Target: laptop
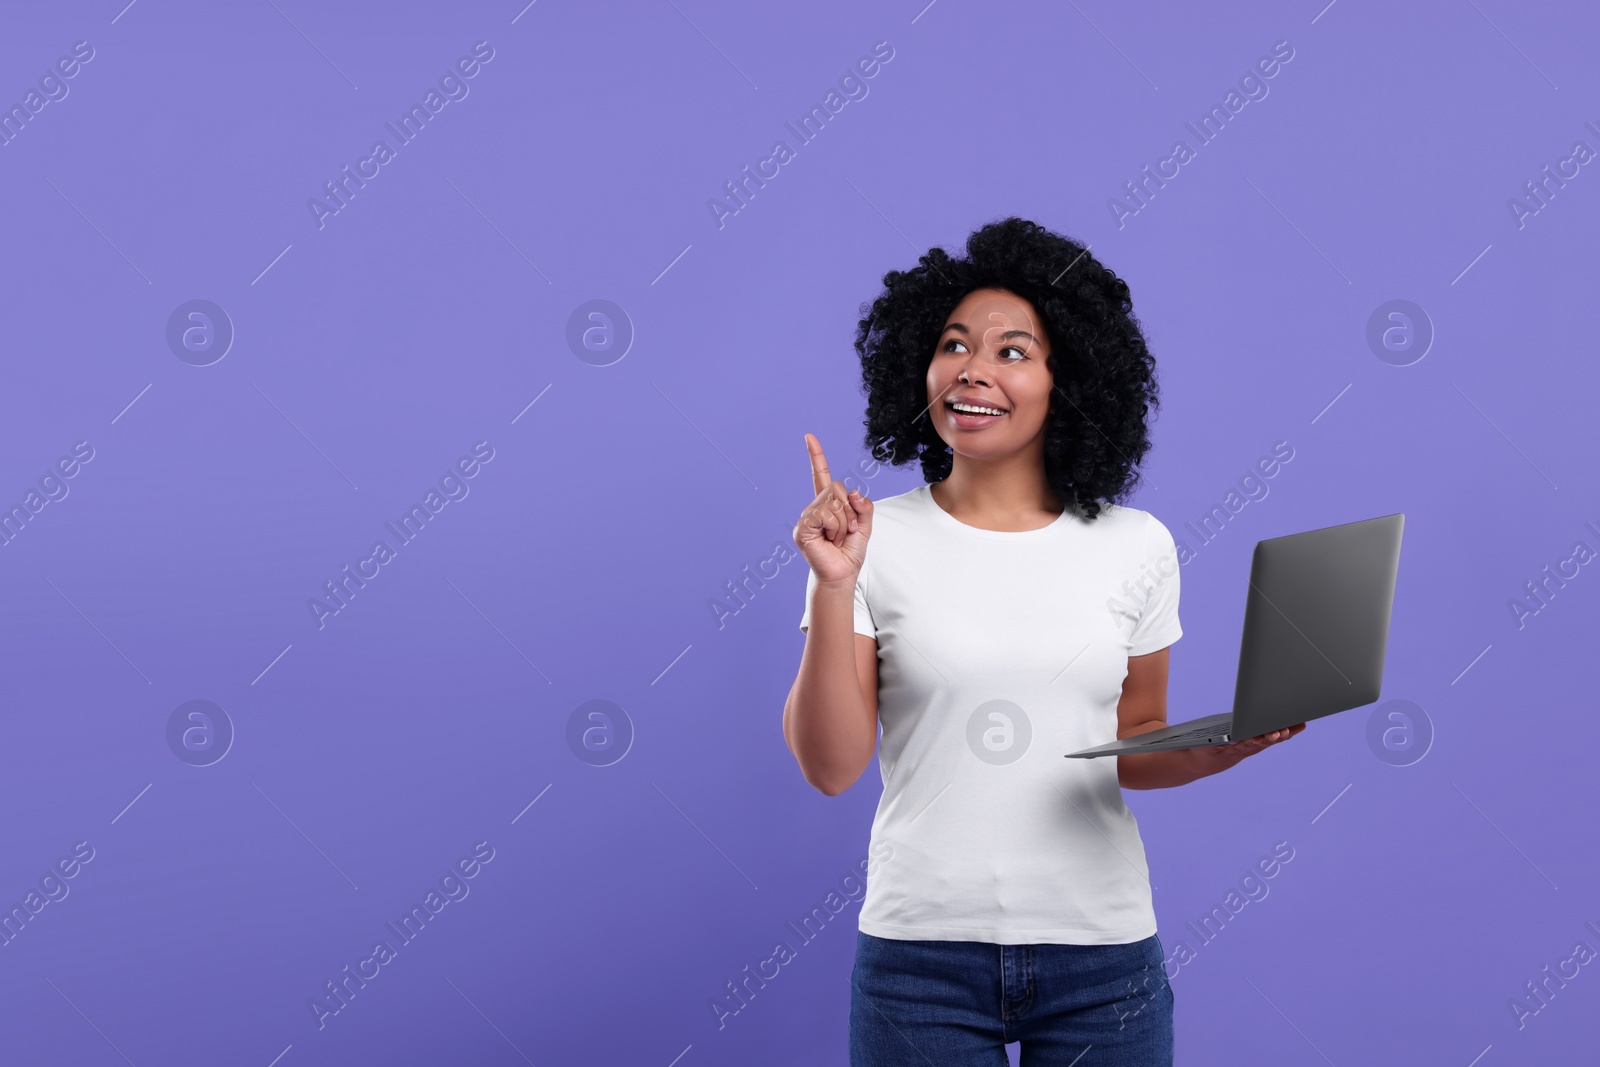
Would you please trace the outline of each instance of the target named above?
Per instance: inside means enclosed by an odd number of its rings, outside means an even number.
[[[1380,693],[1404,518],[1400,513],[1258,541],[1253,555],[1232,712],[1198,718],[1068,754],[1065,758],[1085,758],[1227,744],[1375,702]]]

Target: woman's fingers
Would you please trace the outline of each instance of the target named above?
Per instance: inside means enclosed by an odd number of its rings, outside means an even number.
[[[805,436],[813,476],[814,492],[820,495],[830,484],[832,480],[820,442],[808,432]]]
[[[1214,746],[1201,750],[1210,753],[1216,753],[1216,758],[1230,763],[1253,755],[1272,745],[1281,743],[1305,729],[1305,724],[1301,723],[1284,729],[1273,731],[1220,746]]]
[[[809,510],[813,523],[820,531],[824,539],[832,541],[827,510],[820,501],[813,503]]]
[[[1240,740],[1224,747],[1243,756],[1249,756],[1257,753],[1292,736],[1295,731],[1289,730],[1278,730]]]
[[[814,488],[817,496],[810,509],[830,542],[837,544],[847,536],[861,528],[862,523],[858,501],[864,506],[866,498],[847,488],[842,482],[833,481],[820,442],[808,432],[805,436],[812,471]]]
[[[835,524],[836,542],[842,541],[849,531],[849,524],[854,514],[846,498],[846,492],[841,482],[831,482],[827,488],[829,509]]]
[[[825,519],[829,539],[836,544],[842,540],[845,535],[845,521],[844,510],[839,503],[837,490],[831,484],[823,490],[821,501],[821,509]]]

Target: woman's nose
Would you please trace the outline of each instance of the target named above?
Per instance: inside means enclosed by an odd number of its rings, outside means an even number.
[[[976,350],[970,354],[963,368],[963,372],[968,383],[975,384],[980,383],[989,384],[989,369],[992,365],[983,355],[981,350]]]

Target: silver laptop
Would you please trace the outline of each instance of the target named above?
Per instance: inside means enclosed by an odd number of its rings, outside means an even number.
[[[1227,744],[1375,702],[1380,693],[1404,518],[1400,513],[1258,541],[1253,555],[1232,712],[1194,719],[1066,755],[1081,758]]]

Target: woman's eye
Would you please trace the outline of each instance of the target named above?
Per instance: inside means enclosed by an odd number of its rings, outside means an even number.
[[[958,339],[952,338],[943,344],[942,351],[947,352],[956,352],[958,345],[963,351],[967,346]],[[1026,352],[1017,346],[1006,346],[1000,350],[1002,355],[1007,351],[1017,353],[1017,359],[1007,360],[1011,362],[1019,362],[1027,357]]]

